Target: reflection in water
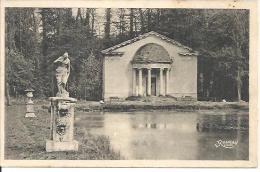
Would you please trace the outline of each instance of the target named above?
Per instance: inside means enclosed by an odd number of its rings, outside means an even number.
[[[132,128],[136,129],[139,128],[147,128],[150,129],[148,128],[153,129],[166,129],[167,125],[166,123],[146,123],[144,124],[141,123],[137,124],[132,124]]]
[[[248,119],[244,117],[243,119],[241,116],[234,114],[230,114],[232,115],[213,115],[209,117],[208,115],[203,115],[199,116],[197,122],[198,120],[196,127],[197,131],[212,131],[221,130],[221,131],[225,130],[229,131],[234,130],[248,130]]]
[[[214,115],[202,112],[187,112],[165,111],[156,111],[154,112],[107,112],[103,115],[97,112],[89,113],[77,112],[76,117],[76,125],[80,125],[85,127],[85,129],[95,134],[97,134],[109,136],[113,149],[118,150],[127,159],[159,159],[194,160],[198,159],[219,160],[243,160],[248,159],[248,111],[241,115],[237,114],[214,114]],[[237,145],[232,148],[228,149],[224,147],[214,147],[218,140],[227,141],[237,141]]]

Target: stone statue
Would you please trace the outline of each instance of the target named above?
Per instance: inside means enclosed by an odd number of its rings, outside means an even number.
[[[54,63],[56,67],[56,76],[58,91],[55,97],[49,97],[50,103],[51,123],[50,127],[51,129],[51,133],[50,138],[46,140],[46,152],[63,151],[78,151],[79,144],[78,141],[74,140],[74,110],[75,104],[77,100],[75,98],[69,97],[69,92],[65,90],[70,72],[70,63],[69,56],[66,51],[62,56],[55,60]]]
[[[69,92],[67,92],[65,88],[67,83],[68,78],[70,74],[70,63],[69,56],[67,52],[66,51],[63,55],[54,61],[54,64],[57,64],[56,72],[56,76],[58,91],[56,95],[58,97],[69,97]]]

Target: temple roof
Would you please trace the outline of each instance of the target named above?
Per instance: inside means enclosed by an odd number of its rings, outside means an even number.
[[[111,54],[112,52],[113,51],[117,49],[130,44],[140,40],[148,37],[149,36],[153,35],[165,41],[173,44],[179,46],[177,47],[181,47],[187,50],[188,50],[190,55],[197,55],[197,52],[193,52],[192,49],[186,46],[185,46],[178,42],[165,36],[153,31],[146,33],[142,35],[140,35],[134,38],[127,41],[121,43],[114,46],[101,51],[104,54]]]

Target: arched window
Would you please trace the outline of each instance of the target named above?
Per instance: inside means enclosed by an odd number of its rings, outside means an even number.
[[[133,63],[171,63],[172,61],[169,55],[169,54],[165,48],[160,45],[154,43],[150,43],[141,47],[136,53],[133,59]]]

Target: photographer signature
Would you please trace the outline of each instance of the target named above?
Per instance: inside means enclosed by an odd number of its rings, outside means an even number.
[[[238,143],[238,141],[232,140],[220,140],[222,139],[218,140],[215,144],[215,146],[216,148],[221,147],[231,149],[235,147]]]

